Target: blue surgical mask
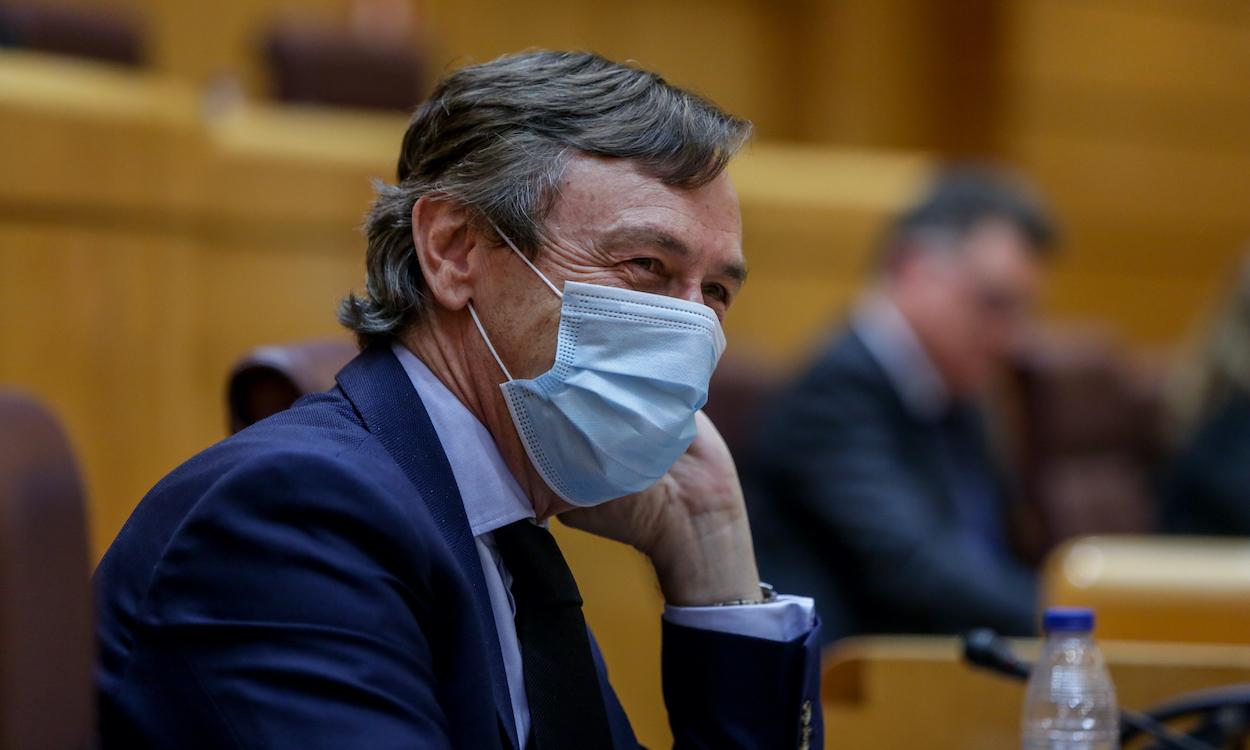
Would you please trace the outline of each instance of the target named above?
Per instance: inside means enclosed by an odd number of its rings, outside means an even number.
[[[534,379],[514,379],[494,348],[471,302],[468,311],[507,380],[500,386],[519,436],[534,467],[553,491],[571,505],[589,507],[648,488],[657,482],[689,447],[696,434],[695,413],[705,404],[710,378],[726,345],[717,315],[705,305],[661,295],[567,280],[562,293],[504,236],[507,245],[562,301],[555,361],[551,369]]]

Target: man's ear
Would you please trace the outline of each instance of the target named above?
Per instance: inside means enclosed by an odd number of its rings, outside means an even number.
[[[473,297],[473,274],[470,254],[481,240],[471,224],[469,211],[455,202],[426,195],[417,200],[412,209],[411,222],[415,252],[431,294],[437,304],[447,310],[462,310]]]

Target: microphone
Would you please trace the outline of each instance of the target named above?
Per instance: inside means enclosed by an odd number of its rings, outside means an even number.
[[[1027,680],[1031,672],[1031,666],[1017,657],[1008,642],[995,631],[988,629],[974,629],[963,636],[963,652],[965,660],[972,665],[1018,680]],[[1213,747],[1192,737],[1175,732],[1149,716],[1121,708],[1119,712],[1121,724],[1133,730],[1150,736],[1159,741],[1163,747],[1175,750],[1218,750]]]
[[[991,629],[977,629],[969,632],[963,637],[964,659],[971,664],[1016,679],[1027,680],[1031,671],[1030,665],[1018,659],[1005,639]]]

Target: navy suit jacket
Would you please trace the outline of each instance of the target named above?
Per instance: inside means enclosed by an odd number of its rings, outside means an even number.
[[[364,351],[337,376],[338,385],[207,449],[168,475],[144,497],[95,572],[101,653],[97,674],[103,748],[444,748],[518,748],[504,668],[476,547],[449,464],[420,399],[391,351],[376,347]],[[804,715],[811,715],[811,747],[821,747],[816,628],[792,642],[776,642],[663,624],[663,689],[677,748],[789,748],[801,745]],[[615,748],[636,748],[637,742],[594,647]]]

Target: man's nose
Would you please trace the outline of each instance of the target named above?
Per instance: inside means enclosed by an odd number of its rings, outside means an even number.
[[[691,281],[689,282],[678,282],[675,284],[676,288],[671,291],[670,295],[684,300],[694,302],[700,304],[704,304],[702,288],[702,283],[697,281]]]

